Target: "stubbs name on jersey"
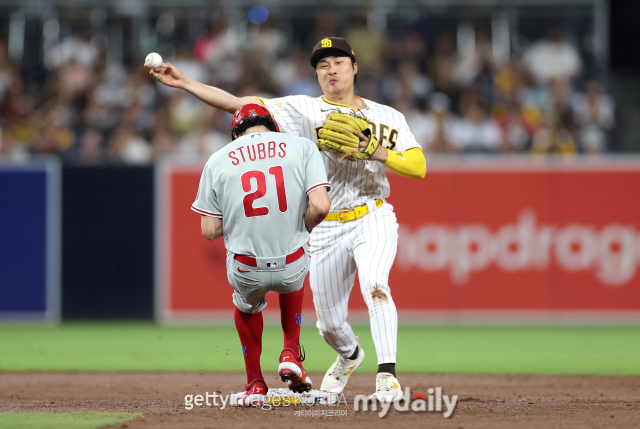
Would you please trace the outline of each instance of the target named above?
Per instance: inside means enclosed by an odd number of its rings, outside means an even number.
[[[236,149],[240,155],[237,155],[235,150],[230,151],[228,155],[233,165],[239,165],[240,163],[239,157],[243,162],[260,160],[277,157],[284,158],[286,155],[285,149],[287,144],[283,142],[276,145],[274,141],[266,143],[266,147],[264,143],[250,144],[246,146],[241,146]],[[242,149],[246,149],[247,159],[245,156],[245,151]]]
[[[372,135],[380,142],[378,143],[387,149],[393,150],[397,144],[398,130],[387,125],[379,122],[379,130],[376,123],[371,121],[367,120],[371,130]],[[322,126],[315,127],[316,134],[316,138],[320,138],[318,134],[319,130],[323,127]]]

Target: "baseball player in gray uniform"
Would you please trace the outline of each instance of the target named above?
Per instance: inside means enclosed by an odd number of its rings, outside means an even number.
[[[311,235],[310,245],[311,251],[310,283],[318,318],[317,326],[323,339],[338,353],[338,357],[326,373],[321,386],[322,390],[338,393],[343,391],[351,374],[363,361],[365,354],[347,320],[349,298],[357,271],[362,295],[369,310],[370,324],[378,362],[375,391],[370,397],[382,401],[399,401],[402,396],[402,389],[396,376],[397,334],[397,313],[389,285],[389,273],[397,252],[398,226],[393,208],[385,199],[391,194],[384,167],[404,176],[419,179],[426,177],[426,163],[422,150],[408,126],[403,114],[390,107],[356,96],[354,91],[358,69],[355,53],[344,38],[330,37],[320,40],[312,51],[310,62],[315,71],[324,95],[316,98],[305,96],[289,96],[271,100],[259,97],[236,97],[220,89],[202,84],[186,76],[171,64],[163,63],[161,68],[149,72],[162,83],[185,90],[211,106],[231,112],[245,104],[259,102],[270,110],[284,131],[317,142],[319,133],[329,133],[327,119],[332,113],[350,115],[364,119],[369,125],[367,133],[353,132],[360,140],[359,152],[365,152],[375,138],[375,149],[366,161],[350,162],[333,153],[325,153],[323,159],[332,188],[329,194],[332,200],[330,213]]]
[[[329,185],[322,159],[314,143],[307,139],[279,132],[278,124],[265,107],[255,104],[248,104],[236,111],[232,124],[232,142],[210,157],[203,170],[196,199],[191,209],[202,215],[201,224],[203,236],[211,241],[223,235],[227,253],[227,274],[229,283],[233,288],[234,318],[241,342],[247,374],[246,392],[238,400],[239,405],[260,406],[265,403],[268,389],[260,368],[263,320],[261,311],[267,306],[265,295],[269,290],[279,293],[284,341],[278,372],[282,380],[287,382],[290,389],[299,393],[311,390],[312,382],[301,365],[304,358],[299,342],[303,294],[303,284],[310,262],[308,247],[309,232],[325,218],[331,205],[327,190]]]

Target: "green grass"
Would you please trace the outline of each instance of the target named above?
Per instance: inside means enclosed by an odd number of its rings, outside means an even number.
[[[640,327],[632,326],[617,327],[555,326],[515,327],[475,326],[400,326],[398,342],[398,370],[406,373],[570,374],[640,375]],[[187,327],[168,327],[144,323],[66,323],[58,327],[0,326],[0,371],[244,371],[244,364],[236,331],[233,326]],[[323,341],[312,326],[303,327],[301,338],[307,354],[305,369],[314,372],[324,372],[335,358],[335,354]],[[276,367],[282,344],[282,334],[279,326],[264,326],[262,364],[267,371]],[[359,372],[374,372],[377,364],[375,352],[368,326],[354,326],[367,356]]]
[[[71,413],[6,413],[2,412],[0,415],[0,429],[93,429],[102,428],[119,424],[135,419],[141,416],[140,414],[124,413],[79,412]]]

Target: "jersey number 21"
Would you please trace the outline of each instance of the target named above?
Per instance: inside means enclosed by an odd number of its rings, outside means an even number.
[[[244,196],[243,201],[245,216],[249,217],[264,216],[269,213],[269,207],[253,207],[255,201],[265,196],[267,192],[266,178],[264,172],[257,170],[245,172],[241,177],[243,192],[250,192],[252,187],[251,184],[251,179],[256,179],[257,185],[257,190]],[[275,179],[276,189],[278,200],[278,205],[280,212],[287,212],[287,201],[284,180],[283,170],[281,166],[270,167],[269,172]]]

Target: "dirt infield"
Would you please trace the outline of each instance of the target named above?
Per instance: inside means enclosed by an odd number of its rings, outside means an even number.
[[[352,376],[347,389],[352,394],[345,396],[349,404],[336,407],[304,406],[276,407],[270,410],[231,408],[222,410],[207,406],[184,410],[184,395],[217,391],[226,394],[243,389],[244,376],[240,374],[184,374],[0,373],[0,411],[36,412],[115,411],[142,413],[145,417],[116,427],[121,428],[209,428],[226,427],[259,429],[324,427],[339,428],[360,428],[389,427],[390,422],[400,427],[461,428],[529,428],[550,427],[559,428],[614,427],[627,428],[640,427],[640,377],[512,376],[464,375],[399,375],[400,382],[425,396],[430,387],[442,387],[444,394],[459,396],[459,403],[452,417],[446,420],[440,412],[399,412],[392,410],[385,420],[372,412],[354,412],[353,395],[372,393],[374,377],[369,374]],[[296,410],[345,410],[348,416],[296,416]],[[280,381],[267,379],[270,387],[284,387]],[[312,379],[319,385],[321,374],[312,374]]]

